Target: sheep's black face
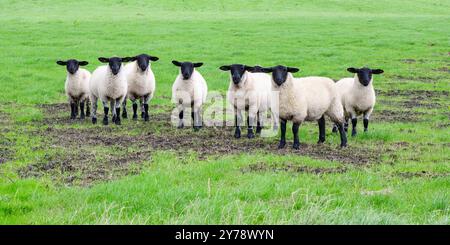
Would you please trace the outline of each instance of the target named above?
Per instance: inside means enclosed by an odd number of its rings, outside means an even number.
[[[230,71],[232,80],[235,85],[237,85],[240,83],[245,72],[245,71],[249,71],[253,68],[242,64],[231,64],[233,65],[225,66],[221,66],[220,69],[224,71]]]
[[[78,71],[79,67],[80,66],[84,66],[88,64],[88,62],[86,61],[78,61],[74,59],[70,59],[66,61],[57,61],[57,64],[64,66],[66,66],[67,71],[71,74],[73,75],[74,74]]]
[[[113,75],[117,75],[120,71],[120,69],[123,61],[124,62],[128,62],[132,60],[132,58],[131,57],[127,57],[123,58],[117,57],[107,58],[102,57],[98,58],[98,60],[103,63],[108,63],[109,66]]]
[[[194,68],[199,67],[200,67],[204,64],[202,63],[183,62],[174,61],[171,62],[176,66],[180,67],[181,73],[184,80],[186,80],[190,79],[194,71]]]
[[[142,70],[140,71],[145,72],[148,68],[151,60],[152,61],[156,61],[160,59],[157,57],[151,56],[146,54],[142,54],[134,57],[131,57],[132,60],[130,61],[137,61],[138,67]]]
[[[298,68],[288,67],[279,65],[274,67],[268,68],[262,68],[262,72],[271,73],[272,73],[272,78],[275,83],[279,86],[280,86],[285,82],[287,78],[288,72],[294,73],[299,71],[299,69]]]
[[[348,68],[347,70],[352,73],[356,73],[358,77],[359,82],[364,86],[368,86],[372,80],[372,74],[380,74],[384,72],[383,70],[379,69],[373,69],[373,70],[366,67],[359,69],[351,67],[352,68]]]

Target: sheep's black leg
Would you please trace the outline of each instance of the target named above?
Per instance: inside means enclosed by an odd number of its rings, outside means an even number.
[[[352,136],[356,136],[357,132],[356,125],[357,127],[357,118],[355,117],[356,118],[352,118]]]
[[[344,125],[341,123],[337,123],[337,126],[340,134],[341,144],[340,146],[342,147],[346,147],[347,145],[347,138],[346,133],[344,129]]]
[[[71,112],[71,114],[70,119],[74,119],[76,118],[75,113],[75,108],[76,104],[74,102],[70,102]]]
[[[183,119],[184,115],[184,110],[182,107],[179,113],[179,121],[178,128],[180,129],[184,127]]]
[[[144,113],[144,121],[149,121],[149,105],[148,103],[149,99],[149,95],[145,96],[144,95],[143,101],[144,105],[143,103]]]
[[[344,124],[344,128],[345,132],[349,132],[348,131],[349,121],[348,123],[349,119],[347,118],[346,117]]]
[[[74,113],[74,117],[75,115],[74,120],[78,115],[78,109],[79,101],[78,100],[76,101],[75,102],[74,108],[75,106]]]
[[[115,114],[115,119],[114,123],[117,125],[121,125],[121,119],[120,115],[121,107],[120,108],[121,104],[121,98],[120,98],[116,99],[116,100],[114,104]]]
[[[283,119],[280,118],[281,137],[279,142],[278,149],[281,149],[285,147],[286,143],[286,125],[287,121]]]
[[[294,136],[294,140],[293,147],[295,149],[299,149],[300,147],[299,137],[298,134],[300,123],[293,123],[292,131]]]
[[[104,125],[108,125],[109,121],[108,123],[108,115],[109,109],[108,107],[104,107],[104,114],[103,123]]]
[[[260,134],[262,130],[261,121],[260,112],[258,112],[257,115],[257,121],[256,134]]]
[[[141,117],[143,120],[145,116],[144,107],[144,106],[142,98],[139,99],[141,110]]]
[[[133,111],[133,120],[137,120],[138,118],[137,111],[138,105],[136,100],[134,100],[132,105]]]
[[[90,99],[87,99],[85,100],[86,104],[86,111],[85,115],[88,117],[89,117],[91,112],[90,111],[90,103],[91,105]]]
[[[80,101],[80,119],[83,119],[81,120],[85,119],[85,113],[84,109],[85,101]]]
[[[368,130],[369,119],[365,118],[364,119],[363,121],[364,125],[364,132],[367,132]]]
[[[235,132],[234,136],[235,138],[239,138],[241,137],[240,122],[241,119],[240,112],[238,112],[235,108]]]
[[[253,134],[253,130],[254,118],[249,116],[248,114],[247,119],[247,138],[249,138],[250,139],[255,137],[254,132]]]
[[[122,104],[123,109],[122,112],[122,118],[127,119],[128,117],[126,105],[127,105],[127,98],[126,96]]]
[[[323,115],[318,121],[319,131],[319,137],[318,144],[320,144],[324,142],[325,142],[325,119]],[[336,124],[335,127],[337,127]]]
[[[97,103],[98,99],[96,98],[92,98],[92,100],[90,101],[92,104],[92,111],[91,115],[92,117],[91,119],[93,124],[96,124],[97,122],[97,105],[98,107]]]

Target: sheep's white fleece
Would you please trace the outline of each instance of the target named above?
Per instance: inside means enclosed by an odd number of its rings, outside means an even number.
[[[89,85],[91,74],[91,73],[84,69],[80,68],[74,73],[76,74],[70,74],[68,71],[65,83],[65,92],[68,97],[70,102],[74,102],[78,100],[80,102],[84,102],[87,98],[88,100],[90,92]]]
[[[93,73],[90,82],[91,100],[93,104],[98,97],[101,101],[105,103],[108,101],[120,99],[120,103],[122,103],[127,93],[127,81],[124,70],[120,69],[118,75],[113,75],[108,65],[104,65],[97,68]]]
[[[193,104],[195,112],[196,111],[201,108],[202,104],[206,102],[207,92],[207,85],[205,80],[199,72],[195,68],[191,76],[188,80],[183,80],[181,73],[177,76],[172,87],[172,101],[178,105],[182,105],[184,107],[189,107]]]
[[[141,70],[138,66],[136,61],[125,64],[124,71],[126,75],[128,84],[128,97],[133,101],[136,99],[141,98],[148,95],[149,96],[148,101],[153,97],[155,90],[155,78],[154,74],[151,69],[150,63],[147,70],[143,72]]]
[[[273,91],[279,91],[279,117],[286,120],[291,120],[295,123],[301,123],[304,121],[312,121],[320,119],[324,114],[328,115],[333,122],[344,123],[344,117],[343,108],[339,99],[337,91],[333,80],[325,77],[312,77],[294,78],[289,72],[285,83],[277,87],[273,81]]]
[[[345,115],[346,119],[353,118],[361,114],[364,114],[364,118],[369,119],[374,107],[376,99],[375,92],[372,84],[373,78],[372,79],[368,86],[364,86],[360,83],[357,75],[353,78],[344,78],[340,80],[335,84],[337,88],[341,101],[344,107]]]
[[[271,105],[271,76],[265,73],[252,73],[245,71],[239,84],[235,85],[232,80],[230,74],[230,82],[227,94],[228,101],[239,111],[244,110],[249,111],[249,117],[255,117],[257,112],[263,113],[269,109]]]

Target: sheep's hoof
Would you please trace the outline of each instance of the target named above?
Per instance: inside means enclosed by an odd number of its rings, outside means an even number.
[[[199,131],[201,127],[199,126],[194,126],[193,128],[195,132]]]
[[[119,119],[117,119],[113,122],[117,125],[121,125],[121,120]]]
[[[92,123],[95,124],[97,123],[97,118],[93,117],[92,118]]]
[[[352,137],[354,137],[358,134],[357,133],[356,131],[352,131]]]
[[[149,116],[147,115],[144,116],[144,121],[149,121]]]
[[[340,147],[342,148],[346,148],[347,147],[347,143],[341,143]]]
[[[293,145],[293,149],[299,150],[300,148],[300,143],[294,143]]]
[[[83,114],[81,114],[80,117],[81,120],[84,120],[85,119],[85,115]]]
[[[141,118],[144,118],[145,114],[143,111],[141,114]]]
[[[366,128],[365,127],[364,132],[368,132],[368,129]]]
[[[256,134],[261,134],[262,128],[263,127],[257,127],[256,130]]]
[[[337,133],[338,131],[338,130],[337,126],[333,126],[332,131],[333,133]]]
[[[127,119],[128,117],[126,112],[122,113],[122,118]]]
[[[106,116],[104,119],[103,117],[103,125],[108,125],[109,124],[108,119]]]
[[[76,119],[76,116],[72,115],[71,115],[70,119],[72,120]]]
[[[238,139],[241,137],[241,132],[240,131],[236,131],[234,135],[235,138]]]
[[[176,128],[180,129],[184,128],[184,124],[183,123],[179,123],[178,127]]]
[[[134,114],[132,118],[132,119],[136,121],[137,119],[138,121],[138,117],[137,114]]]
[[[247,136],[248,140],[249,139],[255,138],[255,136],[253,132],[252,133],[248,133]]]
[[[324,140],[323,140],[319,139],[317,143],[317,144],[321,145],[326,141]]]
[[[283,149],[285,147],[286,143],[285,141],[280,141],[278,147],[278,149]]]

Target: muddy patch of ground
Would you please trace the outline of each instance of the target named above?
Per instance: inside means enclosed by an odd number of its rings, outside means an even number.
[[[450,176],[450,174],[448,173],[438,173],[426,171],[420,171],[418,172],[397,172],[393,175],[403,178],[408,178],[406,179],[413,178],[418,178],[416,177],[423,178],[433,178],[446,177]]]
[[[244,154],[254,152],[268,152],[281,155],[294,154],[309,156],[316,159],[335,161],[345,164],[349,164],[365,166],[380,162],[380,156],[384,150],[362,148],[358,146],[352,146],[341,150],[337,145],[325,144],[320,146],[313,144],[302,144],[300,150],[293,150],[289,143],[284,150],[277,150],[277,138],[257,138],[250,140],[245,138],[245,133],[241,139],[234,139],[232,127],[205,127],[198,132],[193,132],[192,128],[177,129],[171,125],[169,112],[157,114],[151,114],[150,122],[146,123],[141,120],[135,122],[129,119],[123,121],[123,125],[119,126],[111,125],[107,126],[99,125],[91,127],[87,118],[85,123],[90,126],[81,128],[72,127],[72,124],[79,123],[68,120],[68,116],[63,113],[66,109],[64,105],[44,106],[49,110],[44,112],[46,119],[42,121],[42,126],[34,133],[47,140],[46,146],[59,153],[48,156],[19,170],[20,176],[25,177],[40,176],[47,174],[54,179],[67,184],[82,185],[88,185],[99,180],[109,180],[125,175],[139,172],[144,162],[150,163],[153,151],[162,150],[172,151],[181,156],[189,151],[195,152],[199,159],[205,159],[209,157],[217,157],[228,154]],[[329,171],[318,169],[300,168],[296,171],[311,172]]]
[[[418,112],[407,110],[409,111],[389,110],[378,110],[372,114],[371,119],[375,122],[417,122],[421,121],[421,116],[425,115],[426,114],[422,112]]]
[[[422,90],[390,90],[386,91],[380,90],[376,90],[377,95],[386,96],[390,97],[391,96],[408,96],[406,97],[413,96],[419,96],[423,98],[428,98],[428,99],[432,98],[441,97],[448,97],[450,93],[449,91],[442,91]]]
[[[12,149],[14,142],[8,138],[7,139],[6,135],[10,130],[10,121],[8,115],[0,110],[0,164],[6,163],[7,161],[12,160],[13,156],[14,156],[14,152]]]
[[[259,163],[252,164],[241,169],[241,173],[258,172],[284,172],[303,173],[307,173],[321,175],[319,174],[339,173],[343,173],[348,170],[344,167],[336,167],[332,168],[316,167],[304,166],[288,162],[284,163],[270,164],[262,162],[257,162]]]

